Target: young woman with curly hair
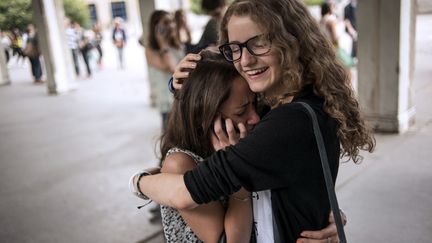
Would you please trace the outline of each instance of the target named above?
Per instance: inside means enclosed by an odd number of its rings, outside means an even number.
[[[249,135],[235,144],[217,152],[208,158],[196,168],[182,175],[165,174],[142,177],[139,183],[141,191],[146,195],[159,203],[183,209],[196,207],[197,205],[213,201],[224,195],[231,195],[242,187],[253,192],[270,190],[265,199],[267,215],[271,215],[273,224],[265,225],[264,229],[273,231],[274,235],[260,242],[295,242],[304,230],[317,230],[328,224],[328,215],[330,208],[319,155],[310,117],[300,101],[309,104],[316,114],[323,137],[333,180],[336,181],[340,158],[352,159],[356,163],[360,160],[359,151],[364,150],[371,152],[375,146],[375,142],[363,119],[352,89],[347,71],[337,59],[331,43],[326,38],[302,1],[298,0],[275,0],[271,1],[251,0],[236,0],[228,9],[222,22],[220,36],[222,44],[220,50],[246,80],[251,90],[260,94],[271,109]],[[197,56],[189,55],[176,70],[174,77],[177,79],[188,75],[182,68],[192,65]],[[220,143],[227,142],[234,133],[231,126],[228,137],[222,134],[220,124],[215,124],[215,131]]]

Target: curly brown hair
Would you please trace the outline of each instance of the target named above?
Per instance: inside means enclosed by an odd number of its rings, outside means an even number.
[[[313,84],[315,94],[324,99],[324,111],[338,122],[338,134],[341,144],[341,157],[347,157],[356,163],[361,161],[360,150],[365,150],[372,152],[375,146],[375,140],[360,111],[359,105],[351,86],[349,71],[337,59],[332,45],[321,31],[316,21],[310,14],[303,2],[299,0],[274,0],[270,1],[254,0],[236,0],[227,10],[221,24],[220,43],[228,43],[228,37],[227,24],[232,16],[248,16],[262,29],[268,31],[272,39],[272,47],[280,61],[282,69],[282,82],[286,88],[277,98],[284,98],[288,96],[294,96],[308,84]]]

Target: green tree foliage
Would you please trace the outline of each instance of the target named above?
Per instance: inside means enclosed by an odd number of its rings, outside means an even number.
[[[323,3],[325,1],[323,0],[304,0],[305,4],[310,6],[315,5],[319,5]]]
[[[63,0],[65,15],[71,20],[75,22],[78,22],[82,27],[89,28],[90,26],[90,15],[87,4],[84,0]]]
[[[0,29],[5,30],[11,30],[16,27],[22,30],[24,30],[28,24],[32,23],[32,15],[31,0],[0,0]],[[65,12],[65,15],[72,20],[78,22],[84,27],[90,27],[90,15],[87,4],[84,0],[63,0]]]
[[[0,29],[5,30],[11,30],[16,27],[22,30],[26,28],[26,27],[32,20],[31,8],[31,4],[30,0],[0,0]]]

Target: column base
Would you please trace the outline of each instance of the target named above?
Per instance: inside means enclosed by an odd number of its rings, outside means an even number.
[[[382,133],[402,133],[406,132],[409,128],[411,126],[415,123],[415,118],[416,110],[414,106],[412,108],[402,113],[397,116],[390,115],[370,114],[365,114],[365,119],[369,126],[372,127],[375,132]]]

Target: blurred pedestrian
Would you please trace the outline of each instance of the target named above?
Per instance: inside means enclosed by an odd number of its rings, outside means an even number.
[[[330,1],[326,1],[321,4],[321,18],[319,23],[320,27],[327,37],[335,47],[338,45],[338,37],[336,29],[337,22],[337,18],[335,14],[334,13],[335,9],[335,5],[334,2]]]
[[[355,58],[357,57],[357,37],[358,39],[357,31],[356,14],[357,4],[357,0],[352,0],[345,6],[344,11],[344,20],[346,27],[346,32],[351,36],[352,40],[352,47],[351,56]]]
[[[81,26],[78,22],[74,22],[74,27],[78,37],[78,46],[86,67],[87,73],[87,78],[90,78],[92,74],[89,61],[89,51],[91,50],[92,46],[90,42],[90,40],[88,32],[84,29]]]
[[[157,10],[152,13],[150,17],[148,43],[146,46],[145,53],[147,61],[151,93],[151,104],[158,108],[162,117],[162,128],[165,130],[169,112],[172,104],[173,98],[166,86],[166,82],[174,71],[174,67],[184,55],[184,53],[176,34],[174,21],[171,14],[162,10]]]
[[[18,65],[21,59],[21,65],[24,65],[25,61],[25,56],[23,52],[23,41],[21,32],[18,28],[14,28],[12,32],[12,56],[17,56],[16,63]]]
[[[184,45],[185,50],[185,54],[186,54],[192,51],[191,38],[191,31],[188,25],[187,18],[187,17],[184,10],[180,9],[174,12],[174,18],[176,29],[176,33],[177,37],[182,45]]]
[[[10,58],[10,54],[11,40],[9,36],[8,36],[6,32],[2,31],[0,31],[0,43],[2,47],[4,50],[5,55],[6,59],[6,63],[8,63]]]
[[[66,19],[65,22],[66,29],[65,30],[66,37],[67,41],[67,45],[70,50],[72,54],[75,72],[78,77],[80,74],[79,61],[78,56],[79,58],[79,51],[78,47],[79,43],[78,35],[74,27],[74,23],[72,22],[68,19]]]
[[[118,67],[122,69],[124,68],[124,62],[123,49],[127,41],[125,29],[122,27],[123,19],[119,17],[116,17],[114,21],[114,27],[112,33],[112,39],[114,44],[118,51]]]
[[[93,44],[97,51],[99,55],[98,58],[97,63],[100,70],[103,68],[102,59],[103,55],[103,51],[101,45],[103,38],[101,27],[99,23],[97,23],[93,25],[94,39]]]
[[[334,1],[329,1],[321,3],[321,19],[319,23],[322,30],[333,45],[335,49],[338,59],[342,62],[344,66],[348,68],[353,67],[354,63],[353,59],[350,54],[348,54],[346,50],[342,48],[339,44],[339,40],[340,32],[336,31],[341,28],[337,28],[338,24],[338,20],[335,11],[336,7]],[[343,23],[340,24],[344,26]]]
[[[29,24],[27,29],[28,33],[28,37],[26,45],[26,49],[24,50],[24,54],[29,58],[31,65],[32,76],[34,77],[34,83],[36,84],[43,83],[42,76],[42,68],[40,60],[40,52],[38,38],[37,32],[35,28],[32,24]]]

